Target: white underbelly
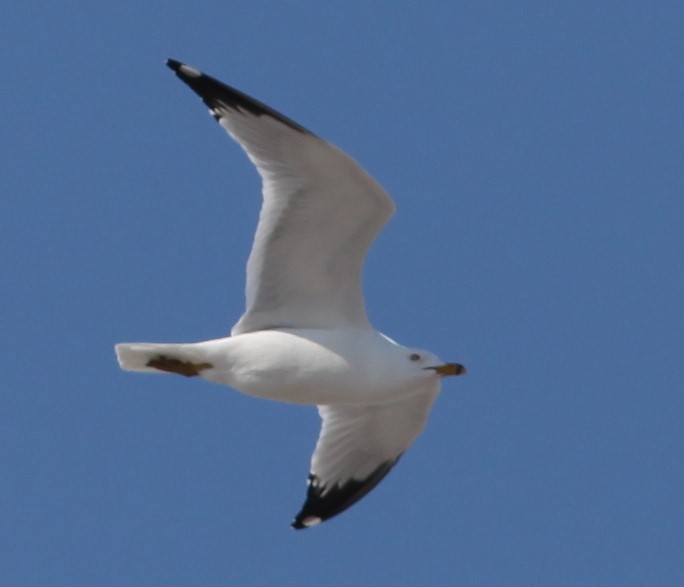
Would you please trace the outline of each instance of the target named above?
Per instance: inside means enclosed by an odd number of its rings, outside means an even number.
[[[224,339],[224,348],[217,347],[213,359],[214,368],[202,372],[202,376],[208,380],[227,385],[250,396],[298,404],[361,404],[382,403],[396,398],[402,391],[393,384],[391,374],[385,373],[373,361],[373,337],[364,340],[365,333],[358,334],[358,345],[353,334],[345,337],[328,331],[261,331]],[[212,341],[203,344],[211,345]]]

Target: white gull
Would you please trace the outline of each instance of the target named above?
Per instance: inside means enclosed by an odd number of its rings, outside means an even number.
[[[263,204],[247,268],[245,312],[227,338],[184,344],[124,343],[115,346],[120,366],[128,371],[177,373],[227,385],[251,396],[293,403],[317,405],[323,426],[312,458],[306,500],[292,524],[296,529],[308,527],[341,513],[373,489],[384,477],[423,430],[443,376],[465,373],[463,365],[444,362],[428,351],[402,346],[374,329],[367,318],[361,288],[361,270],[369,246],[395,209],[390,196],[349,156],[271,108],[193,68],[171,59],[166,64],[201,97],[218,123],[241,145],[263,180]]]

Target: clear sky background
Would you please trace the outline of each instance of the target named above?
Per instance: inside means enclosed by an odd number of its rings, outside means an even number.
[[[0,568],[5,586],[431,585],[684,585],[684,454],[682,362],[684,347],[684,5],[680,2],[258,2],[37,2],[6,2],[0,20],[3,71],[0,91],[2,194],[0,201],[1,332],[0,337]],[[197,97],[163,66],[165,57],[180,59],[250,93],[348,151],[393,194],[399,211],[373,247],[364,273],[367,303],[374,325],[402,343],[428,348],[469,368],[468,376],[446,381],[425,433],[378,489],[339,518],[311,530],[295,532],[288,525],[304,499],[306,473],[319,426],[315,409],[259,401],[199,380],[123,373],[117,366],[112,345],[122,341],[191,341],[224,336],[243,310],[244,268],[260,203],[258,178],[247,159],[215,123]]]

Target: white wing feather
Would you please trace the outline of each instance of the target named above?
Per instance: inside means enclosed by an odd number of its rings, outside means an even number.
[[[393,403],[365,406],[318,406],[322,420],[322,429],[312,459],[306,500],[293,523],[294,528],[304,528],[330,518],[344,511],[363,497],[380,482],[424,429],[430,410],[439,390],[438,386],[429,392],[416,394]]]
[[[392,202],[379,185],[350,158],[333,146],[312,135],[298,132],[272,119],[241,115],[221,118],[221,123],[240,142],[262,177],[264,199],[252,249],[247,266],[246,294],[247,310],[234,329],[233,334],[276,327],[311,328],[330,328],[341,325],[356,326],[368,324],[361,286],[362,267],[369,246],[393,211]],[[260,133],[251,132],[253,125]]]
[[[433,393],[420,393],[393,403],[367,406],[318,406],[322,421],[322,429],[311,461],[311,471],[319,480],[320,485],[324,487],[342,485],[350,480],[362,480],[384,463],[394,461],[406,451],[424,429],[432,405],[437,395],[437,390]]]
[[[180,63],[168,62],[177,75],[199,94],[219,122],[245,151],[261,176],[263,184],[263,203],[252,249],[247,266],[246,295],[246,311],[232,330],[232,335],[271,328],[325,328],[368,325],[361,287],[362,266],[369,246],[394,211],[393,202],[383,188],[346,154],[275,111],[235,89]]]

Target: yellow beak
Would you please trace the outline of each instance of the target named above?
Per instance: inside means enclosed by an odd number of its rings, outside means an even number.
[[[431,369],[441,376],[452,376],[465,374],[467,372],[465,367],[463,365],[456,363],[447,363],[434,367],[429,367],[426,369]]]

